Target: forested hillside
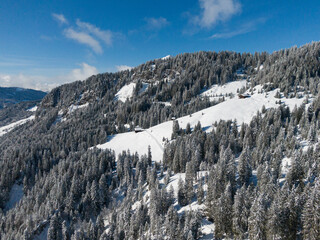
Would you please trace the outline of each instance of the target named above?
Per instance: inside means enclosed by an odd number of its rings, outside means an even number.
[[[45,96],[31,119],[22,125],[16,125],[0,137],[0,239],[213,239],[319,239],[320,235],[320,164],[319,160],[320,108],[319,90],[320,76],[320,42],[271,53],[202,52],[188,53],[162,59],[155,59],[130,70],[95,75],[84,81],[79,81],[57,87]],[[126,151],[116,154],[115,149],[100,149],[100,144],[111,143],[122,134],[134,131],[137,124],[155,139],[152,131],[170,122],[172,129],[159,145],[162,155],[161,159],[156,158],[147,141],[141,141],[146,153]],[[237,110],[227,107],[220,110],[219,106],[229,106],[233,104],[249,103],[259,107],[257,112],[248,114],[249,107],[241,109],[248,120],[238,121],[231,111],[230,117],[223,112]],[[240,88],[229,90],[230,82]],[[185,125],[187,115],[194,121]],[[289,108],[291,100],[299,105]],[[130,133],[136,137],[145,133]],[[210,126],[200,124],[212,121]],[[163,127],[163,134],[169,131]]]

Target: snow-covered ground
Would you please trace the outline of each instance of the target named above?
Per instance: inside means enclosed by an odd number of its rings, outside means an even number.
[[[281,173],[285,175],[287,174],[291,166],[292,159],[287,157],[286,157],[282,159],[281,168]]]
[[[23,185],[14,184],[10,192],[10,197],[8,202],[6,203],[5,210],[6,211],[10,210],[12,208],[20,201],[23,196]]]
[[[69,108],[68,110],[68,114],[70,114],[74,111],[79,109],[84,108],[90,105],[89,104],[87,101],[87,103],[80,105],[76,105],[72,104]]]
[[[46,227],[45,227],[43,231],[38,235],[34,236],[34,240],[46,240],[47,238],[48,231],[49,227],[49,225]]]
[[[66,121],[67,120],[67,116],[71,114],[72,113],[77,110],[82,109],[89,106],[89,105],[88,101],[87,103],[81,104],[83,105],[71,104],[69,107],[67,111],[65,111],[62,109],[59,111],[55,122],[53,123],[55,124]]]
[[[133,96],[134,88],[136,87],[136,83],[133,82],[129,84],[124,86],[119,90],[115,96],[115,100],[120,100],[118,101],[124,102],[128,99],[129,99]],[[141,94],[147,90],[149,86],[149,84],[144,82],[142,82],[142,87],[139,91],[139,94]]]
[[[261,65],[258,67],[254,68],[254,70],[258,71],[263,69],[264,67],[265,66]]]
[[[238,124],[245,123],[249,123],[257,111],[261,111],[262,107],[271,108],[276,108],[280,106],[275,102],[280,100],[274,97],[279,89],[268,92],[262,92],[262,86],[256,86],[253,91],[253,95],[248,98],[240,99],[237,97],[230,99],[211,107],[192,114],[177,119],[180,126],[184,129],[189,122],[192,128],[199,122],[206,131],[211,131],[213,123],[223,120],[232,120],[236,119]],[[158,161],[162,161],[163,149],[166,141],[162,139],[171,139],[173,121],[168,121],[161,124],[154,126],[139,133],[131,132],[119,134],[110,137],[106,143],[97,146],[98,148],[105,149],[109,148],[115,150],[116,154],[128,149],[132,152],[138,152],[140,155],[147,154],[149,144],[152,152],[153,160]],[[281,98],[281,102],[293,109],[295,105],[300,106],[306,98]],[[227,87],[218,87],[219,91],[223,93],[223,89],[229,89],[224,92],[236,91],[236,89],[231,90],[229,83]],[[243,81],[238,81],[241,83],[233,83],[233,86],[241,86],[246,83]]]
[[[239,81],[236,81],[230,82],[224,85],[214,85],[209,89],[203,92],[200,96],[203,97],[208,96],[210,99],[210,101],[215,100],[217,96],[218,97],[224,96],[230,94],[237,95],[237,90],[239,90],[244,87],[248,84],[247,80],[243,80]]]
[[[38,107],[36,106],[33,107],[26,110],[32,112],[36,112]]]
[[[172,55],[168,55],[166,56],[161,58],[161,60],[166,60],[170,58],[171,56]]]
[[[36,117],[33,115],[25,119],[23,119],[18,121],[2,127],[0,127],[0,136],[2,136],[7,133],[11,131],[16,127],[26,123],[27,122],[32,120]]]
[[[125,102],[127,98],[131,98],[133,94],[134,89],[136,85],[136,83],[131,83],[129,84],[124,86],[117,92],[116,96],[115,96],[117,100],[119,100],[123,102]]]

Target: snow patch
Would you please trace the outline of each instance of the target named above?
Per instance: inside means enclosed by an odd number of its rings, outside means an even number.
[[[285,175],[287,174],[290,168],[292,163],[292,159],[290,158],[285,157],[285,158],[282,159],[281,168],[281,173]]]
[[[36,106],[33,107],[26,110],[32,112],[36,112],[38,107]]]
[[[264,67],[262,64],[258,67],[254,68],[255,71],[258,71],[263,69]]]
[[[35,116],[33,115],[25,119],[23,119],[18,121],[2,127],[0,127],[0,137],[7,133],[11,131],[18,126],[25,124],[27,122],[35,119]]]
[[[199,96],[204,97],[206,96],[210,98],[210,102],[211,101],[215,100],[216,97],[220,97],[231,94],[235,95],[237,94],[237,90],[239,90],[242,88],[246,87],[247,83],[248,84],[247,80],[243,80],[239,81],[236,81],[230,82],[226,84],[222,85],[214,85],[209,89],[205,91]]]
[[[48,231],[49,227],[49,224],[48,226],[44,228],[44,229],[40,234],[35,236],[34,239],[35,240],[46,240],[47,238]]]
[[[161,58],[161,60],[166,60],[172,57],[170,56],[172,55],[168,55],[166,56]]]
[[[16,204],[22,199],[23,195],[23,185],[14,184],[11,189],[10,193],[10,197],[8,202],[7,202],[5,207],[5,211],[7,211],[15,207]]]
[[[134,83],[130,83],[130,84],[123,86],[117,93],[115,97],[116,100],[120,100],[121,102],[125,102],[127,99],[128,98],[130,99],[132,97],[134,89],[136,86],[136,84]]]
[[[142,86],[143,87],[139,90],[139,94],[142,94],[143,93],[148,89],[149,85],[148,83],[144,83],[143,81]]]
[[[205,219],[202,219],[201,227],[201,231],[203,235],[203,236],[198,239],[204,240],[207,239],[209,240],[214,239],[214,235],[215,227],[214,223],[211,222]]]
[[[68,113],[70,114],[76,110],[87,107],[88,105],[89,107],[89,103],[87,101],[87,103],[80,105],[76,105],[72,104],[68,109]]]

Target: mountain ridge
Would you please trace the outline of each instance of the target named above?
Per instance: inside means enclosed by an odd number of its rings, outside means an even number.
[[[26,89],[18,87],[0,87],[0,109],[4,108],[17,103],[25,101],[33,101],[40,100],[48,93],[46,93],[42,91],[31,89]]]
[[[263,53],[201,52],[150,61],[131,70],[95,75],[84,81],[79,81],[57,87],[45,96],[31,120],[12,129],[0,138],[0,208],[0,235],[6,239],[35,239],[41,235],[51,239],[199,239],[213,238],[292,239],[299,238],[312,239],[315,235],[310,229],[316,229],[318,222],[308,214],[317,210],[313,199],[319,200],[319,165],[318,161],[320,105],[319,95],[320,71],[320,43],[313,43],[301,47],[278,51],[272,54]],[[138,125],[145,129],[151,140],[160,124],[170,126],[157,132],[166,134],[165,145],[157,137],[155,143],[161,151],[154,152],[147,146],[148,141],[142,138],[144,151],[137,152],[125,150],[125,143],[122,149],[98,149],[99,144],[111,144],[121,135],[141,136],[145,133],[134,133],[134,128]],[[136,84],[129,92],[120,90],[132,83]],[[130,143],[139,144],[137,138],[130,139],[125,136]],[[244,121],[234,121],[233,116],[240,116]],[[237,94],[245,94],[249,97],[241,100]],[[237,110],[245,110],[251,106],[246,115]],[[238,87],[230,92],[230,84]],[[295,102],[299,103],[297,107],[292,107]],[[122,100],[117,99],[120,93]]]

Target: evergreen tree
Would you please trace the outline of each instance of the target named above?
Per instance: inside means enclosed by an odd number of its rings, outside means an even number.
[[[250,162],[251,162],[251,154],[249,149],[247,148],[245,148],[242,152],[239,159],[239,163],[238,167],[239,177],[240,184],[243,185],[243,184],[247,185],[249,184],[249,180],[252,174],[252,170]]]
[[[308,194],[308,197],[302,214],[303,226],[303,235],[305,239],[318,239],[320,236],[320,186],[319,179],[317,179],[313,188]]]

